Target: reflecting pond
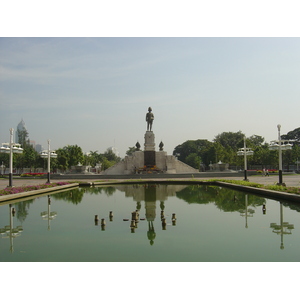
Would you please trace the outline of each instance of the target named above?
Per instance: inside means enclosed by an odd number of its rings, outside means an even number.
[[[141,184],[86,188],[78,188],[19,202],[13,202],[0,205],[0,260],[22,262],[75,261],[122,262],[202,262],[299,261],[300,254],[300,205],[292,202],[281,202],[225,188],[205,185],[145,185]]]

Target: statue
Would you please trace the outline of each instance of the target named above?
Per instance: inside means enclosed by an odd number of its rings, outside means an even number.
[[[154,118],[154,114],[152,113],[152,109],[150,106],[148,109],[148,113],[146,115],[147,127],[147,131],[149,131],[149,128],[151,132],[152,130],[152,125]]]
[[[140,151],[140,148],[141,146],[139,142],[137,142],[135,146],[136,146],[136,151]]]
[[[164,151],[163,150],[164,145],[162,141],[161,141],[159,145],[160,151]]]

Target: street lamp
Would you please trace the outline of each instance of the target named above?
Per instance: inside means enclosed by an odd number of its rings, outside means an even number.
[[[48,144],[48,150],[43,150],[40,154],[41,157],[44,158],[48,158],[48,162],[47,175],[47,183],[50,183],[50,157],[53,158],[57,158],[57,153],[56,155],[55,151],[51,151],[50,148],[50,139],[47,140]]]
[[[279,152],[279,181],[278,185],[286,185],[283,183],[282,176],[282,151],[284,150],[288,150],[292,149],[292,145],[290,142],[294,141],[292,140],[282,140],[281,137],[280,133],[281,125],[279,124],[277,125],[278,131],[278,140],[271,141],[270,143],[269,150],[278,150]]]
[[[247,156],[253,155],[254,152],[250,149],[252,148],[246,148],[246,138],[244,135],[244,148],[240,148],[237,153],[238,156],[244,156],[244,181],[248,181],[247,176]]]
[[[10,142],[8,143],[2,143],[2,147],[0,147],[0,152],[3,153],[8,153],[10,154],[9,165],[10,169],[9,178],[9,185],[7,186],[11,187],[14,185],[12,185],[13,173],[13,153],[23,153],[23,149],[22,149],[20,144],[16,143],[13,142],[13,135],[14,129],[12,128],[10,128]]]

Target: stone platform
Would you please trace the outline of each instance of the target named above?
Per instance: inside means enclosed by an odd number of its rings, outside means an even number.
[[[175,156],[171,155],[167,155],[167,152],[163,151],[162,146],[159,151],[155,151],[155,134],[151,131],[146,131],[144,137],[145,141],[144,146],[144,151],[139,150],[139,149],[129,156],[126,156],[123,161],[120,162],[108,169],[100,174],[106,175],[139,174],[151,174],[153,173],[158,174],[165,173],[163,174],[192,173],[198,173],[199,171],[184,163],[178,160]]]

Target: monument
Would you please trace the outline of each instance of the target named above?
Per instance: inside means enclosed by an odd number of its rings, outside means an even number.
[[[162,141],[160,142],[159,147],[159,151],[156,151],[155,144],[155,136],[152,130],[154,118],[151,107],[149,107],[146,115],[147,129],[144,136],[144,151],[141,151],[139,142],[136,143],[136,151],[131,155],[126,157],[120,162],[108,169],[102,172],[102,174],[107,175],[137,174],[165,173],[167,174],[186,173],[198,173],[199,171],[184,163],[180,161],[173,155],[168,155],[163,149],[164,145]]]

